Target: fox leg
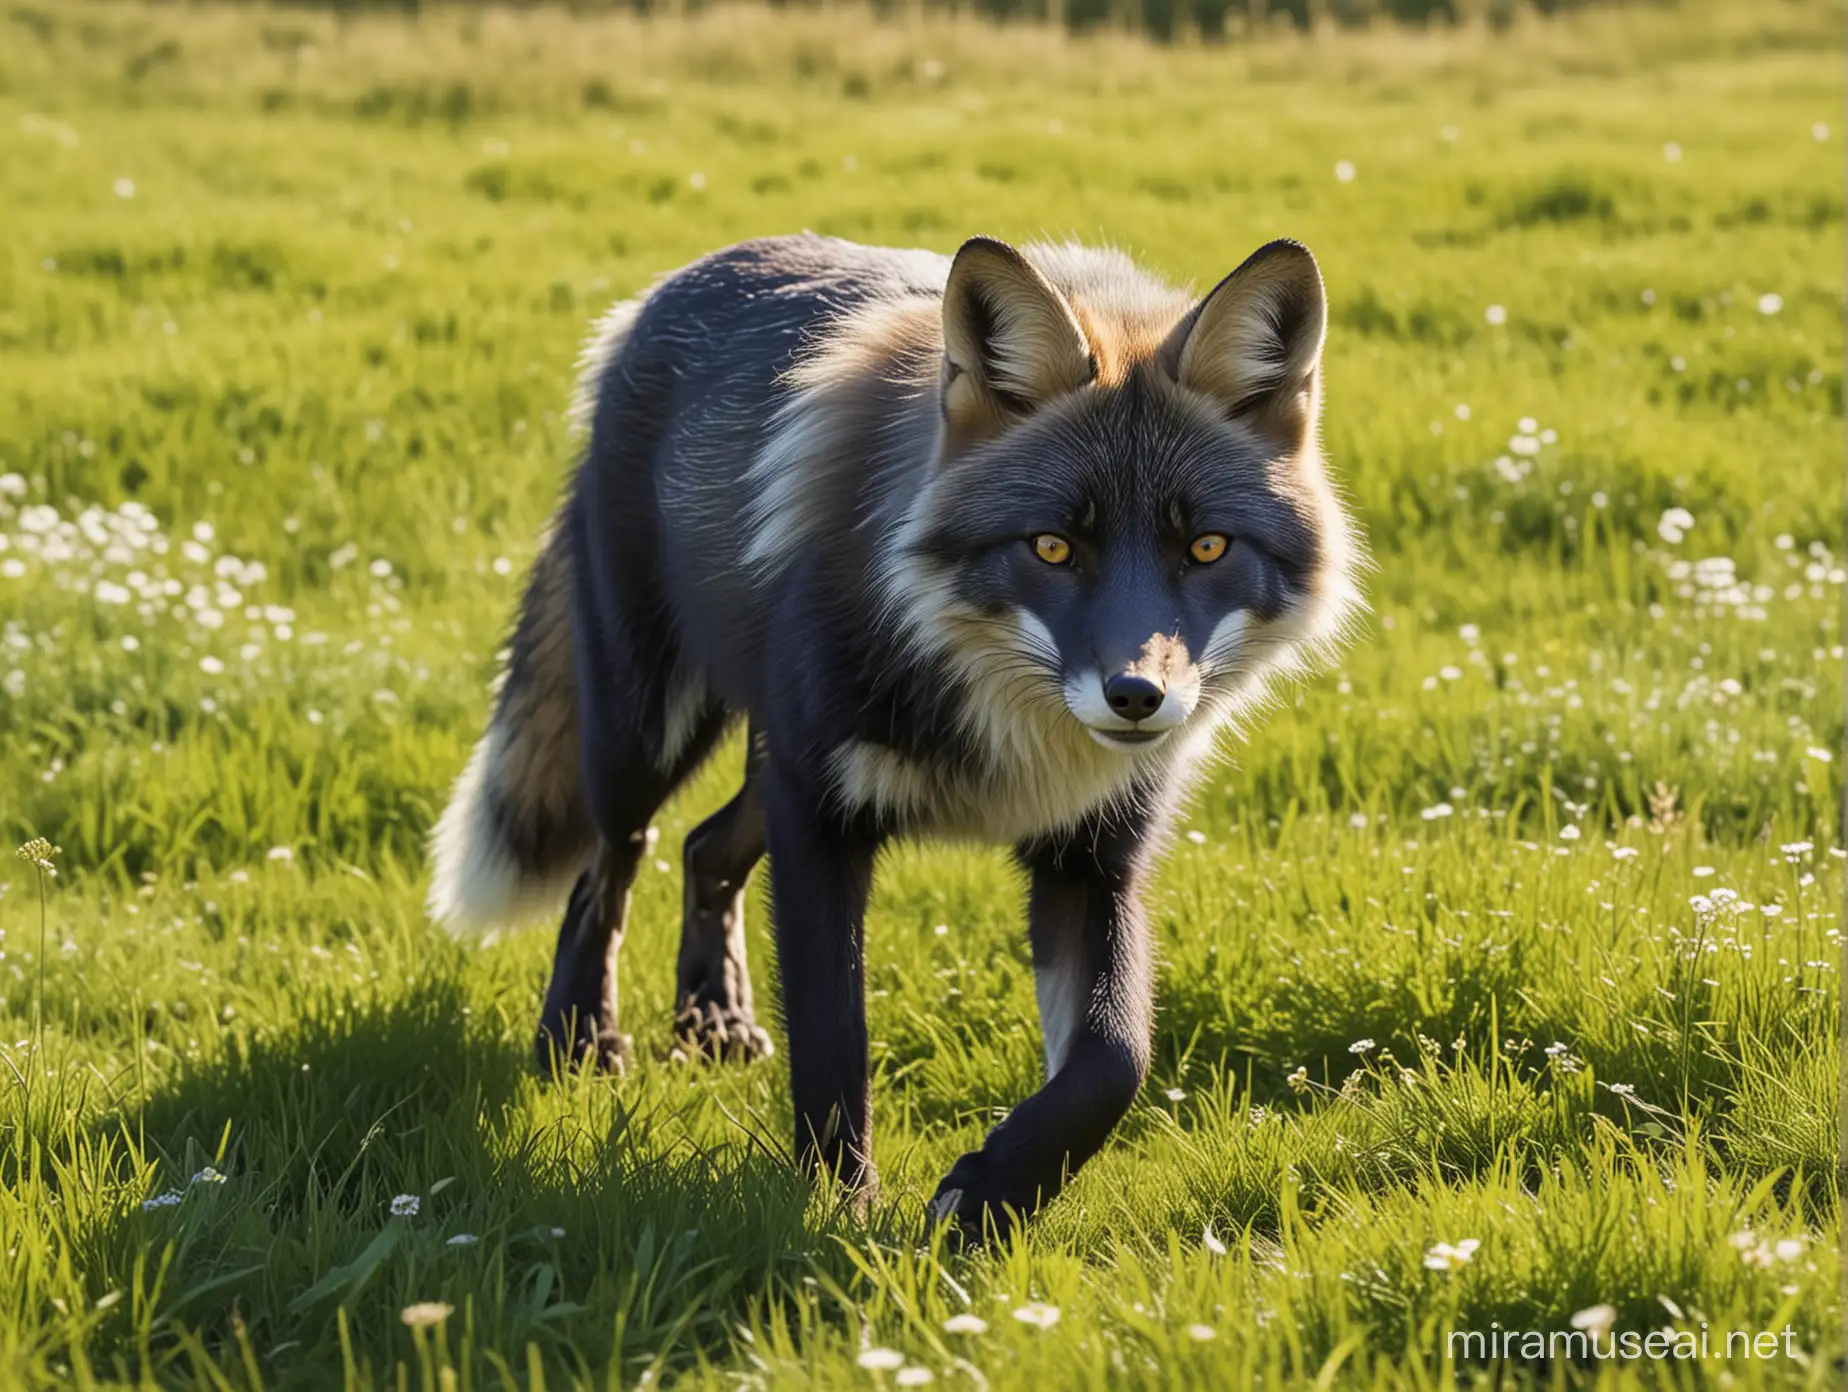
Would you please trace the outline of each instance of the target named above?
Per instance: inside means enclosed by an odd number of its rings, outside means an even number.
[[[645,844],[646,825],[619,845],[600,841],[593,862],[574,885],[561,927],[535,1045],[538,1065],[543,1073],[583,1063],[605,1072],[622,1073],[632,1041],[618,1029],[617,961],[629,904],[630,892]]]
[[[937,1190],[928,1210],[934,1220],[954,1223],[962,1235],[979,1239],[991,1231],[1001,1232],[1057,1194],[1070,1174],[1098,1150],[1136,1096],[1149,1070],[1152,1011],[1151,955],[1146,921],[1138,897],[1143,877],[1145,828],[1099,818],[1055,844],[1023,846],[1018,855],[1030,875],[1029,928],[1047,1058],[1047,1082],[990,1132],[980,1150],[961,1156]]]
[[[745,903],[748,878],[766,850],[766,833],[758,770],[762,760],[762,738],[753,730],[748,739],[744,786],[724,807],[701,823],[684,842],[684,917],[678,960],[676,1032],[685,1044],[716,1058],[740,1061],[769,1056],[775,1051],[769,1036],[755,1021],[745,939]]]
[[[795,1152],[804,1169],[835,1175],[864,1204],[877,1184],[871,1149],[868,1044],[865,1010],[863,923],[879,839],[873,828],[845,820],[819,789],[779,766],[773,750],[763,780],[777,949],[795,1118]]]

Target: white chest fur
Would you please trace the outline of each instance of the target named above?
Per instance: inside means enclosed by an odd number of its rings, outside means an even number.
[[[1068,730],[1037,731],[1037,737],[1010,741],[978,767],[958,767],[911,759],[891,747],[856,741],[841,746],[830,759],[836,786],[848,806],[876,811],[915,836],[1009,845],[1074,826],[1089,812],[1146,794],[1195,766],[1210,749],[1214,731],[1205,721],[1199,729],[1181,730],[1153,751],[1125,753],[1101,748],[1074,719],[1059,712]]]

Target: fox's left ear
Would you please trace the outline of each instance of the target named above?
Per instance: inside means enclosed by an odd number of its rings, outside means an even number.
[[[1327,321],[1324,287],[1315,259],[1303,244],[1280,239],[1260,248],[1216,287],[1175,326],[1160,350],[1159,360],[1173,381],[1218,400],[1229,416],[1245,420],[1261,434],[1288,451],[1301,446],[1315,426],[1320,361]]]

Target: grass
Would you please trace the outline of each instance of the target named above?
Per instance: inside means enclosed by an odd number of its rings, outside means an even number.
[[[0,22],[0,208],[0,832],[59,844],[41,950],[38,871],[10,858],[0,921],[0,1386],[912,1385],[877,1349],[949,1386],[1449,1386],[1496,1370],[1446,1353],[1451,1331],[1566,1330],[1570,1321],[1710,1333],[1708,1360],[1516,1363],[1514,1385],[1829,1387],[1839,1378],[1837,1115],[1841,718],[1841,80],[1838,17],[1824,4],[1740,3],[1478,30],[1336,34],[1213,50],[840,11],[722,12],[675,22],[489,10],[364,19],[251,7],[15,6]],[[882,1202],[864,1224],[790,1175],[782,1060],[727,1071],[679,1061],[668,1030],[678,875],[646,872],[624,965],[632,1076],[541,1087],[526,1062],[550,945],[544,928],[478,948],[450,943],[422,915],[423,838],[483,719],[495,648],[572,451],[561,413],[584,325],[613,298],[729,239],[798,227],[947,249],[971,231],[1108,238],[1203,286],[1274,234],[1314,245],[1331,287],[1326,439],[1377,555],[1368,629],[1340,666],[1287,699],[1193,805],[1154,901],[1162,958],[1155,1076],[1111,1145],[1022,1239],[991,1254],[947,1255],[920,1238],[920,1206],[951,1159],[1037,1082],[1039,1050],[1016,879],[995,853],[905,846],[884,859],[867,936]],[[734,748],[661,817],[660,868],[737,777]],[[1776,1357],[1721,1356],[1728,1331],[1788,1330]],[[753,929],[760,993],[776,989],[760,903]],[[400,1313],[425,1301],[453,1312],[413,1328]]]

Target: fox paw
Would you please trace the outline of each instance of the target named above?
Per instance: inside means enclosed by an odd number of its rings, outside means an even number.
[[[554,1021],[541,1024],[535,1040],[535,1057],[541,1075],[553,1076],[562,1070],[589,1069],[602,1074],[620,1077],[626,1073],[632,1048],[632,1037],[594,1020],[579,1018],[572,1021]]]
[[[1004,1239],[1023,1215],[1019,1207],[1006,1196],[1005,1187],[990,1158],[980,1151],[963,1154],[940,1184],[926,1208],[927,1220],[934,1226],[946,1227],[951,1240],[959,1245],[979,1245],[993,1239]]]
[[[718,1061],[745,1062],[771,1057],[774,1053],[774,1045],[769,1035],[748,1012],[723,1006],[716,1002],[700,1002],[688,997],[675,1017],[675,1037],[686,1048]]]

